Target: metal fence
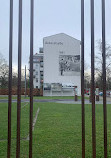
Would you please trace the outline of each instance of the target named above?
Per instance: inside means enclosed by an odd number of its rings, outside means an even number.
[[[93,153],[92,157],[95,158],[96,156],[96,136],[95,119],[95,85],[94,68],[94,33],[94,0],[90,0],[91,2],[91,91],[92,109],[92,149]],[[102,8],[102,49],[103,67],[103,104],[104,122],[104,157],[107,158],[107,117],[106,100],[106,67],[105,42],[105,0],[101,0]],[[82,158],[85,158],[85,114],[84,91],[84,0],[81,0],[81,83],[82,101]]]
[[[19,0],[19,21],[18,38],[18,83],[17,100],[17,130],[16,147],[16,158],[19,158],[20,156],[20,122],[21,104],[21,66],[22,48],[22,0]],[[9,42],[9,89],[8,114],[8,144],[7,153],[7,157],[10,158],[11,148],[11,113],[12,95],[12,53],[13,39],[12,35],[13,37],[13,0],[10,0],[10,25]],[[30,21],[30,112],[29,129],[29,157],[31,158],[32,156],[32,130],[33,112],[33,22],[34,4],[33,0],[31,0],[30,3],[31,8]]]
[[[16,149],[16,158],[20,158],[20,123],[21,103],[21,62],[22,50],[21,52],[22,46],[22,0],[19,0],[19,20],[18,41],[18,78],[17,107],[17,128]],[[92,107],[92,145],[93,153],[92,157],[95,158],[96,156],[96,138],[95,117],[95,89],[94,68],[94,0],[90,0],[91,2],[91,87]],[[12,56],[13,36],[13,0],[10,0],[10,23],[9,44],[9,88],[8,109],[8,136],[7,153],[7,157],[10,158],[11,148],[11,115],[12,95]],[[34,1],[30,0],[30,6],[31,10],[30,17],[30,107],[29,128],[29,158],[32,158],[32,131],[33,111],[33,34],[34,6]],[[101,0],[102,6],[102,41],[103,69],[103,102],[104,122],[104,157],[107,158],[107,123],[106,94],[106,64],[105,66],[106,61],[105,54],[105,0]],[[81,105],[82,111],[82,158],[85,158],[85,110],[84,89],[84,0],[81,0],[81,83],[82,107]]]

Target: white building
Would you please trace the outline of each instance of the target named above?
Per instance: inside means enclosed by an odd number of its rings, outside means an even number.
[[[81,93],[81,89],[80,70],[80,41],[74,38],[63,33],[61,33],[59,34],[54,35],[47,37],[45,37],[43,41],[44,63],[44,88],[43,92],[44,96],[74,96],[74,87],[77,86],[78,90],[78,95],[82,94]]]
[[[38,54],[37,52],[34,56],[33,54],[33,84],[34,88],[36,88],[40,89],[42,87],[43,83],[43,54],[44,56],[43,51],[41,47]]]

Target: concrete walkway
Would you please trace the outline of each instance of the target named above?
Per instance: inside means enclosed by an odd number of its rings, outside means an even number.
[[[34,102],[44,102],[42,103],[49,102],[61,103],[66,104],[81,104],[81,100],[75,101],[71,99],[44,99],[38,100],[40,99],[36,100],[38,99],[34,99]],[[8,99],[0,99],[0,103],[7,103],[8,101]],[[95,102],[95,104],[103,104],[103,100],[102,97],[101,97],[99,102]],[[22,99],[21,102],[28,103],[31,101],[28,99]],[[111,104],[111,98],[107,98],[107,104]],[[91,104],[88,99],[85,99],[85,104]],[[11,101],[14,103],[15,103],[18,101],[15,99]]]
[[[66,101],[56,101],[56,103],[70,104],[81,104],[81,101],[80,100],[75,102],[74,100],[68,100]],[[101,100],[97,102],[96,100],[95,104],[103,104],[103,101]],[[89,102],[89,100],[85,100],[85,104],[91,104],[93,103]],[[111,101],[107,101],[107,104],[111,104]]]

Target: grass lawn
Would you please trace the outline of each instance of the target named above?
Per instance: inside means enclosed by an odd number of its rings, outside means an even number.
[[[33,158],[81,158],[81,105],[74,105],[54,103],[34,103],[34,117],[39,106],[40,110],[33,134]],[[0,103],[0,140],[4,140],[5,141],[0,141],[0,158],[6,158],[7,144],[7,140],[6,142],[7,136],[7,103]],[[96,140],[97,154],[97,158],[102,158],[104,157],[103,148],[104,144],[103,143],[103,109],[102,105],[96,105]],[[85,112],[86,114],[85,119],[86,127],[85,125],[86,131],[86,158],[91,158],[92,156],[92,131],[91,126],[92,122],[91,109],[91,105],[86,105],[85,108]],[[25,106],[23,105],[26,103],[22,103],[21,114],[21,138],[27,137],[28,133],[29,123],[29,104]],[[13,103],[12,108],[12,143],[11,158],[15,158],[16,150],[16,139],[15,141],[16,135],[16,103]],[[111,156],[111,105],[107,105],[108,117],[108,157],[110,158]],[[28,141],[24,140],[21,140],[21,158],[28,158]]]
[[[40,100],[45,99],[74,99],[74,97],[72,96],[51,96],[53,97],[49,96],[36,96],[32,98]],[[0,99],[8,99],[8,96],[0,96]],[[24,96],[22,96],[21,99],[29,99],[29,97],[24,98],[26,97]],[[17,96],[13,96],[12,99],[17,99]],[[78,99],[81,99],[80,95],[79,97],[78,95]],[[90,98],[86,96],[85,98],[87,99]]]

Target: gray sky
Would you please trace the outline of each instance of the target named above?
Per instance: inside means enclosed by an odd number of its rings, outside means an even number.
[[[81,38],[81,16],[81,11],[80,13],[81,6],[80,4],[81,0],[35,0],[34,23],[34,53],[38,52],[40,46],[41,48],[43,44],[43,37],[59,33],[65,33],[76,38],[80,40]],[[9,0],[0,0],[0,51],[4,56],[8,61],[9,45]],[[25,64],[28,66],[29,53],[30,44],[29,46],[30,32],[30,0],[23,0],[23,31],[22,64],[23,68]],[[87,63],[90,63],[90,0],[85,0],[85,58]],[[18,1],[20,0],[14,0],[14,16],[13,49],[13,66],[17,66],[17,53],[18,47],[17,49],[18,41]],[[95,0],[95,41],[101,38],[101,0]],[[111,11],[111,0],[106,0],[106,39],[109,44],[111,44],[111,17],[110,19]]]

